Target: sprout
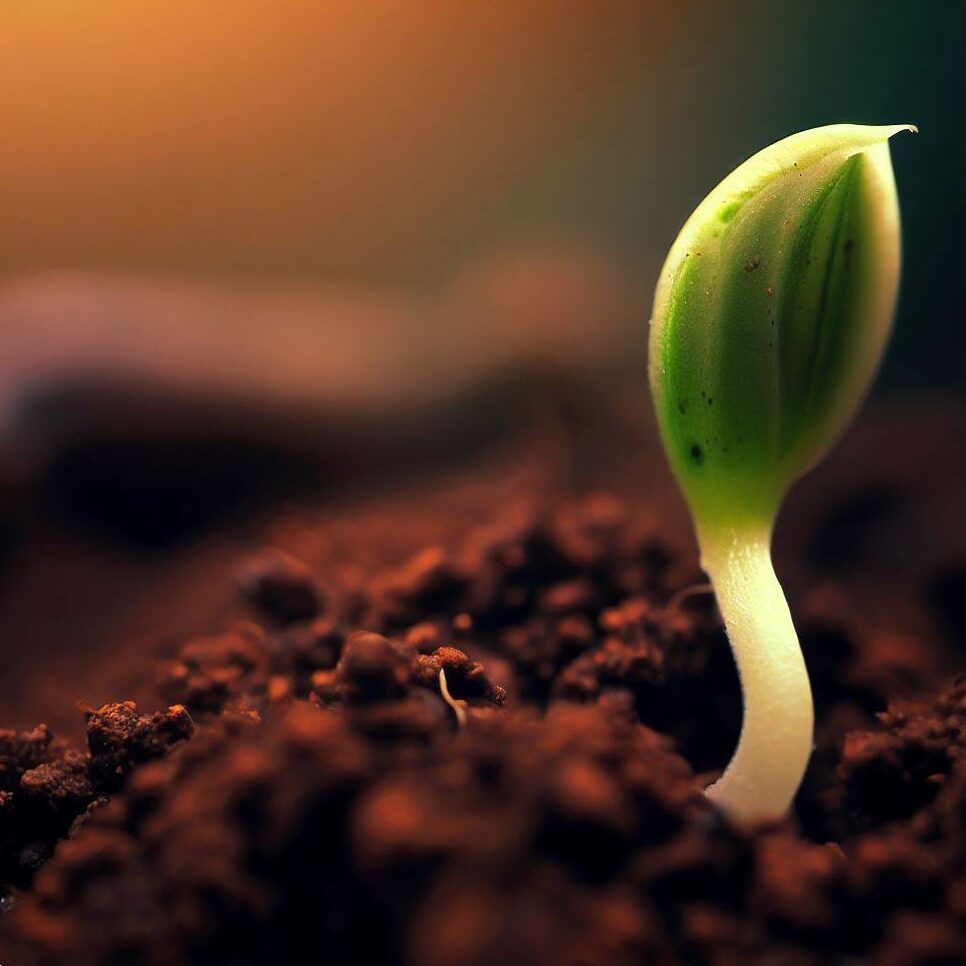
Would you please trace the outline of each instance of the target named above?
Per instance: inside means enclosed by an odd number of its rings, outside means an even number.
[[[441,668],[438,676],[440,691],[444,701],[453,711],[457,721],[459,728],[465,727],[467,720],[467,709],[468,705],[465,700],[453,698],[449,690],[444,668]]]
[[[739,743],[732,762],[707,794],[738,818],[755,819],[784,814],[799,785],[812,749],[813,711],[808,677],[788,607],[770,561],[770,541],[775,517],[790,486],[828,452],[853,416],[873,378],[889,336],[898,284],[900,253],[898,204],[888,145],[889,138],[910,125],[880,127],[833,125],[795,134],[761,151],[723,180],[693,212],[671,248],[657,285],[650,336],[650,381],[663,443],[693,515],[704,567],[712,581],[741,678],[745,710]]]

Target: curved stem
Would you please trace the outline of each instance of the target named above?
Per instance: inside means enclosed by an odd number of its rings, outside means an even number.
[[[737,749],[723,776],[706,791],[727,812],[744,821],[777,817],[786,812],[801,782],[813,746],[813,710],[810,684],[796,633],[782,589],[773,570],[770,551],[771,526],[764,527],[699,529],[704,570],[711,578],[740,676],[744,702],[744,719]]]

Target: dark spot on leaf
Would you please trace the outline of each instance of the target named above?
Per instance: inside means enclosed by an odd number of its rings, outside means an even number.
[[[698,444],[693,444],[690,449],[690,453],[691,457],[696,464],[701,465],[703,462],[703,452],[701,448]]]
[[[744,267],[746,272],[751,272],[759,268],[761,263],[761,254],[756,254],[746,262]]]

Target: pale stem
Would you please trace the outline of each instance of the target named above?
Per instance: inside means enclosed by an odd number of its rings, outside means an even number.
[[[744,716],[738,747],[723,776],[706,791],[710,798],[740,821],[750,821],[778,817],[787,811],[803,777],[813,746],[813,707],[809,680],[797,636],[784,594],[775,574],[770,554],[770,527],[700,529],[703,569],[710,576],[739,672],[744,702]]]
[[[449,690],[444,668],[441,668],[438,677],[441,694],[444,700],[454,712],[460,729],[466,725],[467,717],[467,702],[462,699],[457,699],[453,698]]]

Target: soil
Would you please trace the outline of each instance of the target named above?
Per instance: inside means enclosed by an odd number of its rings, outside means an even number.
[[[0,732],[0,877],[3,913],[0,959],[5,965],[403,963],[413,966],[619,966],[642,963],[939,965],[966,962],[966,686],[962,604],[965,546],[945,523],[942,546],[908,514],[921,498],[943,520],[963,520],[948,467],[911,474],[911,446],[922,459],[948,450],[950,428],[891,415],[857,467],[840,462],[804,500],[822,510],[788,522],[799,568],[782,566],[817,699],[816,752],[790,817],[747,829],[733,826],[700,792],[727,762],[740,728],[740,691],[724,635],[681,512],[663,476],[652,488],[599,462],[592,430],[575,469],[549,426],[481,466],[327,512],[305,504],[275,514],[261,549],[230,564],[202,547],[198,582],[235,587],[235,597],[184,623],[207,632],[150,652],[139,647],[101,677],[119,690],[111,704],[80,709],[85,741],[59,741],[46,726]],[[912,554],[921,580],[913,585],[887,562]],[[898,558],[881,548],[902,535]]]

